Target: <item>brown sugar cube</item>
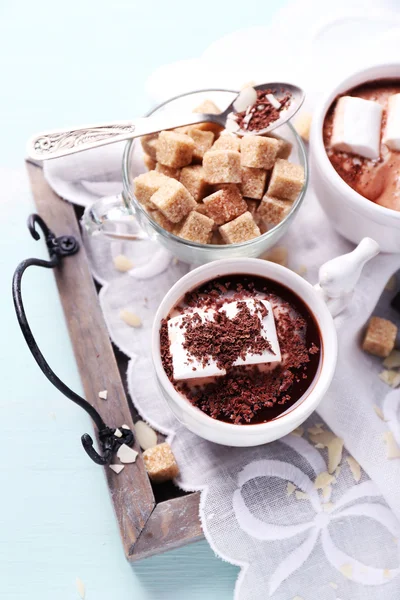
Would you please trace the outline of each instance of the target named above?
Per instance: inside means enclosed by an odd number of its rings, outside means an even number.
[[[240,149],[240,140],[237,136],[230,134],[222,134],[214,143],[211,150],[230,150],[238,152]]]
[[[241,179],[240,158],[240,153],[236,151],[210,150],[204,154],[203,161],[203,166],[206,180],[211,184],[226,183],[240,183]]]
[[[178,168],[183,167],[191,163],[195,145],[193,140],[187,135],[171,131],[162,131],[159,135],[157,146],[157,151],[156,156],[157,162],[170,167]]]
[[[289,213],[292,207],[292,202],[287,200],[279,199],[265,194],[258,208],[256,222],[258,218],[266,225],[275,225],[282,221]]]
[[[280,148],[278,149],[277,158],[286,159],[288,159],[291,153],[293,147],[292,143],[288,141],[283,139],[279,139],[278,141],[280,145]]]
[[[176,229],[177,225],[173,223],[166,218],[163,213],[162,214],[159,210],[150,208],[146,210],[148,213],[155,222],[159,224],[162,228],[171,233],[174,233]]]
[[[269,134],[269,135],[265,137],[270,137],[277,140],[279,142],[279,146],[277,154],[277,158],[287,159],[290,155],[293,147],[293,144],[285,139],[280,137],[280,136],[273,134]]]
[[[242,194],[246,197],[256,199],[262,199],[266,185],[267,173],[264,169],[259,169],[248,167],[242,167],[241,172],[242,176],[241,188]]]
[[[154,134],[150,134],[143,136],[140,138],[143,150],[147,154],[154,160],[156,160],[157,142],[159,135],[158,133]]]
[[[265,169],[271,169],[275,162],[280,145],[278,140],[269,137],[255,136],[249,135],[242,138],[240,143],[241,157],[241,165],[247,167]]]
[[[139,202],[145,206],[152,205],[150,200],[153,195],[160,187],[164,183],[168,180],[166,176],[153,170],[148,172],[147,172],[140,175],[134,179],[134,191],[135,195]]]
[[[294,164],[282,159],[277,159],[272,172],[268,188],[268,195],[294,201],[302,190],[304,183],[304,168],[300,165]]]
[[[180,177],[181,169],[167,166],[160,163],[156,163],[156,165],[155,170],[171,178],[175,179],[179,181]]]
[[[150,201],[157,209],[161,211],[168,220],[174,223],[178,223],[192,210],[196,207],[196,202],[184,186],[179,182],[174,179],[167,178],[167,179],[152,196]]]
[[[219,231],[226,244],[241,243],[257,237],[261,234],[259,227],[256,224],[250,212],[247,211],[232,221],[220,227],[219,226]]]
[[[157,162],[156,164],[156,162],[151,156],[146,153],[144,153],[143,157],[143,161],[146,167],[149,171],[154,170],[155,170]]]
[[[222,225],[232,220],[247,211],[247,204],[236,185],[230,185],[204,198],[203,202],[206,207],[207,215],[214,220],[217,225]]]
[[[195,210],[194,209],[188,216],[177,234],[180,237],[190,241],[206,244],[210,242],[214,225],[214,221],[208,217]]]
[[[397,326],[390,321],[389,320],[377,317],[372,317],[369,322],[365,337],[362,346],[363,350],[371,354],[381,357],[386,357],[390,354],[394,347],[397,333]]]
[[[210,149],[213,143],[214,139],[214,133],[211,131],[206,131],[199,129],[195,128],[191,128],[188,132],[188,136],[192,138],[195,144],[195,147],[193,153],[193,160],[201,161],[206,151]]]
[[[191,165],[182,169],[180,177],[180,181],[186,188],[196,201],[202,200],[209,192],[209,185],[205,177],[205,173],[203,167],[200,165]]]
[[[178,466],[171,448],[168,443],[162,443],[147,449],[143,453],[143,458],[145,466],[151,480],[155,483],[159,483],[170,480],[178,476],[179,472]]]
[[[177,127],[172,130],[178,133],[187,134],[190,129],[191,126],[181,126],[183,127]]]
[[[250,212],[257,225],[259,225],[259,220],[260,220],[258,216],[257,210],[260,204],[260,201],[252,199],[249,199],[245,198],[245,199],[247,206],[247,211]]]
[[[222,111],[218,108],[214,102],[208,99],[204,99],[196,108],[194,108],[192,112],[197,113],[216,114],[220,114]]]
[[[197,113],[216,114],[220,114],[221,110],[215,105],[215,103],[208,99],[204,100],[191,112]],[[213,131],[214,133],[218,133],[222,131],[223,127],[215,123],[209,122],[204,123],[196,124],[196,128],[208,131]]]

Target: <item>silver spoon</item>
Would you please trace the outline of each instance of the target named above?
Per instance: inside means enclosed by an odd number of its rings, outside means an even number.
[[[251,96],[247,88],[238,94],[234,101],[222,112],[218,114],[189,113],[163,114],[140,118],[130,121],[123,121],[105,124],[89,126],[73,129],[51,130],[37,134],[28,141],[27,149],[28,157],[34,160],[43,160],[57,158],[97,147],[175,128],[207,122],[215,123],[237,135],[265,134],[282,125],[293,117],[304,101],[304,93],[299,87],[285,83],[268,83],[255,86],[253,90],[274,90],[274,97],[277,102],[287,93],[291,96],[289,105],[281,110],[279,118],[269,124],[262,130],[250,130],[242,129],[235,124],[234,114],[243,111],[243,96]]]

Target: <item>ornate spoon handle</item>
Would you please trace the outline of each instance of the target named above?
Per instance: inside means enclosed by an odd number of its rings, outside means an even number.
[[[216,121],[221,120],[221,115],[210,115],[198,113],[153,116],[146,118],[139,118],[134,121],[126,121],[82,127],[74,129],[52,130],[37,134],[28,141],[27,152],[30,158],[36,160],[43,160],[61,157],[70,154],[113,143],[126,140],[167,129],[209,121]]]

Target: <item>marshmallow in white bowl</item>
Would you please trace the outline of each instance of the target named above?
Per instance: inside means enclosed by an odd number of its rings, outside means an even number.
[[[386,125],[382,141],[391,150],[396,151],[400,151],[400,92],[389,97],[388,101]]]
[[[168,322],[168,332],[170,344],[170,351],[172,358],[173,375],[175,380],[184,380],[198,378],[221,376],[226,374],[226,370],[218,367],[215,360],[210,357],[205,365],[192,355],[184,348],[185,336],[185,326],[181,323],[187,315],[195,313],[199,314],[203,322],[207,320],[213,320],[217,311],[213,309],[197,309],[185,314],[170,318]],[[244,358],[239,358],[234,362],[233,366],[264,364],[281,361],[281,354],[276,329],[272,306],[267,300],[243,299],[252,314],[257,313],[261,322],[261,334],[263,338],[269,341],[271,350],[265,350],[260,354],[247,353]],[[227,300],[218,311],[224,311],[229,318],[233,319],[238,311],[237,302]],[[255,303],[261,301],[267,310],[267,314],[263,318],[260,310]]]
[[[380,143],[382,112],[382,106],[376,102],[355,97],[347,96],[343,96],[338,100],[333,119],[333,126],[331,140],[331,147],[336,150],[358,155],[372,160],[380,158]]]

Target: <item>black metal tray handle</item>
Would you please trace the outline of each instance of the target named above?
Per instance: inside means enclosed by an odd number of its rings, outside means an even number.
[[[102,453],[101,455],[94,449],[92,437],[88,434],[82,435],[81,440],[85,451],[94,462],[100,465],[109,464],[113,455],[122,444],[133,445],[134,437],[131,430],[124,428],[119,429],[123,437],[114,436],[116,430],[107,426],[98,412],[91,404],[68,387],[54,372],[46,361],[35,340],[27,319],[22,298],[21,286],[23,274],[28,267],[35,266],[53,269],[60,265],[63,259],[74,254],[79,251],[79,244],[74,236],[64,236],[56,237],[39,215],[33,213],[28,219],[28,228],[34,240],[39,240],[41,236],[36,227],[39,226],[43,234],[49,252],[50,260],[45,260],[34,258],[26,259],[19,264],[14,273],[12,285],[12,292],[15,310],[20,327],[26,342],[32,354],[43,373],[54,386],[67,397],[87,412],[98,429],[99,443]]]

